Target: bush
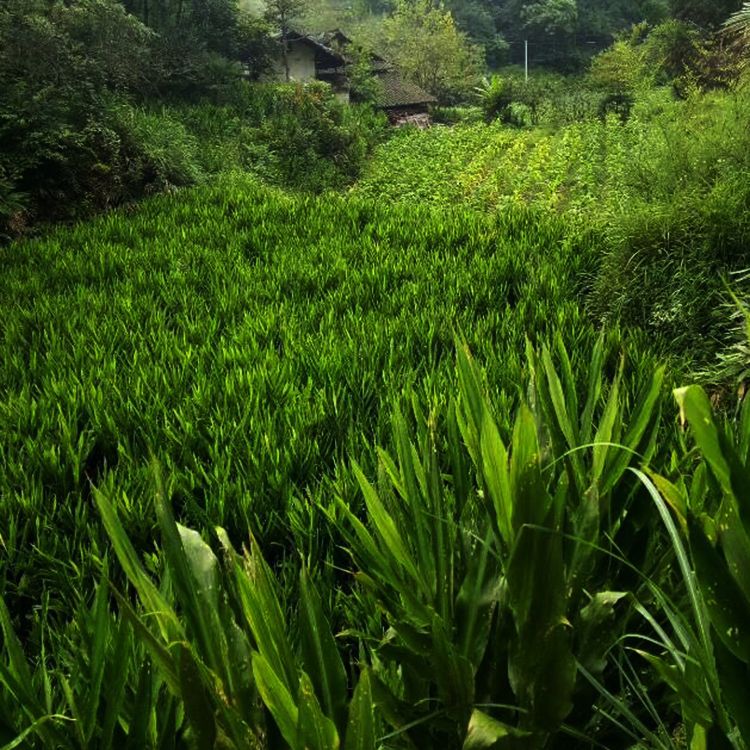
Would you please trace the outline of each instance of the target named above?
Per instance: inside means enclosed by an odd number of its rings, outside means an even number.
[[[170,116],[168,109],[155,113],[139,108],[123,104],[114,107],[111,112],[113,129],[117,132],[121,145],[120,160],[123,182],[130,187],[127,191],[130,195],[136,195],[139,191],[152,192],[171,187],[188,186],[201,180],[203,173],[198,164],[200,145],[197,139],[189,133],[183,124]]]
[[[454,125],[461,123],[472,124],[480,123],[484,118],[483,110],[477,106],[463,106],[447,107],[435,107],[432,113],[432,119],[435,124]]]
[[[385,132],[387,123],[384,116],[365,105],[345,105],[337,99],[330,86],[324,83],[306,84],[268,84],[248,86],[236,104],[238,115],[246,126],[241,134],[246,154],[250,144],[244,139],[254,141],[250,152],[272,154],[274,182],[290,187],[312,191],[341,187],[353,181],[358,175],[369,151]],[[269,175],[267,164],[261,167]]]
[[[187,15],[206,23],[199,29],[180,29],[184,19],[168,17],[173,7],[143,18],[159,27],[158,36],[114,0],[81,0],[48,6],[36,0],[11,0],[0,9],[0,234],[13,234],[34,222],[68,220],[159,190],[195,184],[207,174],[246,169],[271,182],[313,191],[344,186],[357,176],[367,153],[384,131],[385,119],[367,107],[344,107],[324,83],[307,87],[252,85],[242,78],[242,67],[224,55],[241,53],[256,73],[262,66],[266,28],[246,20],[233,26],[232,3],[192,4]],[[226,40],[219,32],[222,24],[232,31]],[[129,3],[134,12],[143,11],[142,5]]]

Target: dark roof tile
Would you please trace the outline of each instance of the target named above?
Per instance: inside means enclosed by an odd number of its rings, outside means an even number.
[[[376,76],[382,87],[382,91],[378,102],[381,107],[386,109],[391,108],[433,103],[437,101],[435,97],[414,84],[402,78],[396,71],[386,70]]]

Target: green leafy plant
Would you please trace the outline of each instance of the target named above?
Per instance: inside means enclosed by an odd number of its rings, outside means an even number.
[[[513,746],[542,747],[549,734],[556,732],[573,708],[578,661],[597,671],[604,667],[598,634],[610,618],[621,593],[591,590],[604,536],[616,535],[629,507],[611,502],[634,454],[647,461],[654,449],[662,372],[645,385],[626,425],[618,375],[602,407],[603,342],[595,350],[582,412],[578,408],[577,388],[565,350],[558,346],[562,380],[545,348],[539,357],[529,350],[531,374],[530,406],[522,404],[513,424],[511,441],[506,449],[480,381],[480,373],[462,347],[457,354],[462,399],[448,408],[446,444],[434,433],[438,417],[413,404],[416,440],[410,439],[405,418],[397,410],[393,426],[394,457],[380,450],[381,478],[376,489],[355,463],[355,471],[364,497],[369,525],[365,525],[341,502],[336,512],[348,521],[347,544],[360,571],[356,579],[386,613],[388,628],[374,652],[385,674],[374,694],[383,715],[410,739],[409,746],[483,747],[480,741],[512,741]],[[398,685],[389,684],[387,664],[398,665]],[[443,451],[450,473],[441,463]]]
[[[705,392],[697,385],[674,391],[682,419],[689,425],[701,460],[689,487],[684,482],[672,483],[660,475],[639,475],[649,489],[672,539],[690,600],[689,618],[685,618],[664,602],[675,636],[674,642],[658,629],[665,646],[666,656],[643,652],[644,656],[677,695],[688,730],[688,738],[695,747],[718,747],[722,742],[736,748],[746,748],[750,739],[750,728],[744,708],[750,699],[750,653],[747,635],[750,624],[750,593],[747,573],[750,568],[750,527],[746,497],[748,482],[748,449],[750,443],[750,405],[745,401],[734,430],[729,430],[717,421]]]

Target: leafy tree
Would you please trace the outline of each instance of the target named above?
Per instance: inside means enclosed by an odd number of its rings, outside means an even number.
[[[282,62],[285,72],[285,80],[290,82],[290,71],[288,57],[289,46],[288,39],[294,22],[302,16],[306,7],[306,0],[266,0],[265,20],[279,33],[282,51]]]
[[[156,30],[164,37],[180,37],[200,51],[205,50],[230,57],[235,54],[236,30],[240,15],[237,0],[123,0],[125,7],[146,25]]]
[[[671,10],[677,19],[694,23],[701,27],[709,29],[716,29],[729,18],[731,14],[739,10],[742,5],[742,0],[704,0],[671,0]]]
[[[576,0],[539,0],[523,7],[522,14],[525,27],[534,30],[538,30],[550,36],[561,35],[571,35],[575,30],[578,17],[578,8]]]
[[[581,3],[574,0],[493,0],[496,28],[512,45],[512,59],[516,62],[523,61],[523,41],[529,40],[533,61],[561,68],[582,66],[592,54],[607,48],[621,32],[633,25],[645,21],[654,25],[666,19],[669,13],[669,0],[587,0]]]
[[[491,4],[483,0],[449,0],[446,6],[451,12],[458,28],[467,34],[472,43],[479,45],[484,48],[487,61],[490,65],[502,64],[507,56],[508,46],[503,36],[496,30],[494,13]]]
[[[466,96],[479,81],[483,67],[481,49],[469,41],[467,35],[458,29],[451,13],[441,5],[436,5],[430,0],[400,0],[393,15],[386,19],[383,24],[387,57],[394,62],[405,75],[443,101],[454,102]]]
[[[347,71],[350,84],[350,94],[352,101],[376,104],[379,100],[382,93],[382,85],[372,69],[372,51],[366,47],[359,45],[354,45],[345,50],[350,61]]]
[[[646,51],[643,46],[635,45],[626,40],[619,39],[611,47],[597,55],[592,62],[590,73],[590,80],[598,87],[610,93],[631,95],[640,90],[649,88],[656,83],[656,70],[648,65]]]
[[[112,94],[125,95],[146,91],[151,87],[149,76],[153,34],[114,0],[78,0],[67,5],[25,0],[8,0],[0,9],[0,180],[18,208],[22,202],[31,213],[57,217],[69,215],[73,206],[95,195],[104,201],[108,190],[102,190],[102,180],[108,175],[113,189],[118,178],[109,171],[108,163],[117,147],[117,136],[103,120]]]

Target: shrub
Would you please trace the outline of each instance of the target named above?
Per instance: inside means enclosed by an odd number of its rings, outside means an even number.
[[[141,191],[148,192],[159,191],[171,186],[178,187],[194,184],[202,178],[202,172],[198,164],[199,143],[178,120],[172,118],[167,110],[155,113],[121,103],[110,110],[112,126],[117,133],[121,144],[120,163],[122,167],[122,179],[131,196]]]

